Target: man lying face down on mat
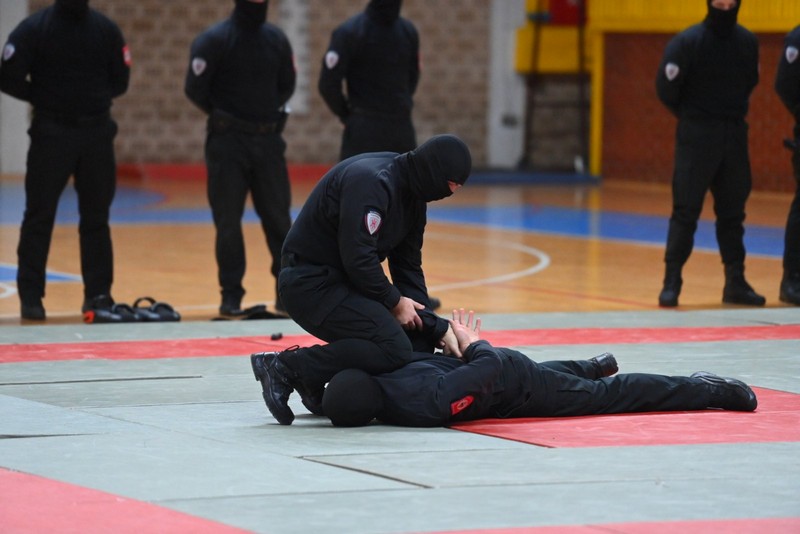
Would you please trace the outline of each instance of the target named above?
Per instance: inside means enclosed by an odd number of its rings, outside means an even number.
[[[754,392],[743,382],[700,371],[688,377],[635,373],[612,376],[618,369],[614,356],[607,353],[589,360],[536,363],[520,352],[506,348],[496,348],[480,338],[480,319],[462,309],[454,312],[451,324],[462,354],[461,358],[430,355],[426,358],[408,364],[393,372],[372,376],[361,370],[350,369],[339,372],[330,381],[323,396],[323,411],[335,426],[363,426],[376,419],[389,424],[418,427],[445,426],[456,422],[488,418],[553,417],[633,412],[701,410],[711,408],[740,411],[754,411],[758,405]]]

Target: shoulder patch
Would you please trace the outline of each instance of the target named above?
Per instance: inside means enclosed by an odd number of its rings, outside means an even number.
[[[207,64],[205,59],[198,57],[192,58],[191,68],[195,76],[200,76],[205,71]]]
[[[132,63],[132,58],[130,50],[128,46],[129,45],[124,45],[122,49],[123,56],[124,62],[126,66],[130,67]]]
[[[455,415],[462,411],[472,404],[474,398],[471,394],[450,404],[451,412],[451,416]]]
[[[11,43],[7,43],[3,50],[2,58],[5,61],[9,59],[14,55],[15,51],[15,46]]]
[[[787,60],[790,64],[796,61],[800,52],[799,52],[797,47],[793,46],[788,46],[785,51],[785,56]]]
[[[379,230],[382,223],[382,217],[377,211],[371,210],[365,215],[365,224],[366,228],[370,235],[374,235]]]
[[[339,57],[338,53],[330,49],[326,54],[324,59],[326,67],[329,69],[333,69],[338,63]]]
[[[665,67],[665,75],[669,81],[673,81],[677,77],[680,72],[680,68],[676,63],[668,62]]]

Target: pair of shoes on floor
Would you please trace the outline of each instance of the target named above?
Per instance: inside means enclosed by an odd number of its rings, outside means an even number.
[[[35,299],[21,299],[21,318],[27,320],[41,321],[46,319],[46,313],[40,297]]]
[[[137,298],[133,305],[133,311],[138,316],[140,321],[147,322],[175,322],[181,320],[181,315],[170,305],[164,302],[160,302],[149,296]]]
[[[136,300],[133,306],[115,302],[110,295],[100,295],[85,300],[82,309],[84,322],[88,324],[140,322],[175,321],[180,321],[180,314],[173,309],[169,304],[158,302],[151,297],[142,297]]]

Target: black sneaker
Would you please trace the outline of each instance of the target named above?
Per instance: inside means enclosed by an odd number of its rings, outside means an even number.
[[[219,308],[219,314],[223,316],[234,317],[243,315],[245,311],[241,309],[241,297],[223,296],[222,302]]]
[[[698,379],[706,383],[710,394],[709,404],[708,408],[717,408],[735,411],[744,411],[751,412],[756,410],[757,406],[757,399],[755,394],[752,389],[743,382],[732,378],[724,378],[709,372],[701,372],[692,373],[691,378]]]
[[[106,311],[111,311],[115,303],[115,302],[111,296],[103,294],[92,297],[85,297],[81,310],[83,314],[89,311],[95,311],[99,310]]]

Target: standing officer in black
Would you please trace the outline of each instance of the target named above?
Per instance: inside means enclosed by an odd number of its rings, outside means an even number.
[[[797,186],[787,219],[785,234],[785,245],[783,261],[783,275],[780,287],[780,300],[791,304],[800,305],[800,25],[788,34],[785,40],[784,53],[779,63],[775,86],[777,93],[795,119],[794,136],[794,142],[792,156],[793,173]]]
[[[340,159],[367,152],[387,151],[405,153],[416,147],[416,137],[412,119],[413,96],[419,80],[419,39],[417,30],[411,22],[399,16],[402,0],[370,0],[365,11],[349,19],[334,30],[323,63],[318,85],[319,91],[329,108],[341,120],[345,127],[342,138]]]
[[[448,197],[465,183],[471,170],[471,155],[465,143],[453,135],[440,135],[432,138],[413,151],[403,154],[387,152],[362,154],[340,162],[324,175],[310,194],[294,223],[284,244],[279,286],[282,301],[291,318],[310,333],[328,343],[285,352],[254,355],[252,362],[256,377],[263,383],[266,404],[281,424],[291,424],[294,416],[286,403],[292,390],[297,390],[306,407],[318,413],[324,384],[337,370],[355,366],[377,373],[393,370],[413,359],[413,344],[406,331],[422,331],[424,319],[419,314],[430,305],[422,265],[422,249],[428,203]],[[439,320],[443,324],[436,334],[437,341],[445,335],[448,322]],[[383,260],[387,260],[391,282],[383,268]],[[295,379],[299,375],[304,376],[304,382]]]
[[[129,81],[130,55],[120,30],[114,22],[88,6],[88,0],[56,0],[53,5],[35,13],[21,22],[10,35],[4,48],[0,68],[0,90],[32,105],[33,109],[25,184],[26,202],[19,243],[17,284],[23,318],[41,320],[46,318],[42,300],[45,294],[46,267],[58,201],[71,175],[78,196],[81,263],[84,291],[83,311],[93,308],[110,308],[114,303],[110,295],[113,279],[113,254],[109,223],[109,213],[116,186],[116,166],[113,142],[118,127],[109,114],[113,99],[126,92]]]
[[[618,369],[615,358],[609,352],[589,360],[536,363],[520,352],[506,348],[495,348],[480,338],[480,320],[472,327],[472,312],[465,323],[462,310],[452,324],[463,358],[429,355],[390,373],[371,376],[359,368],[341,371],[330,380],[323,397],[323,412],[336,426],[359,426],[367,424],[376,417],[383,422],[402,426],[425,427],[443,426],[459,422],[487,418],[558,417],[634,412],[698,410],[711,408],[754,412],[758,401],[753,391],[741,381],[723,378],[707,372],[698,372],[689,377],[636,373],[613,376]]]
[[[673,205],[666,245],[664,286],[659,296],[659,305],[666,307],[676,307],[682,284],[681,271],[693,248],[694,236],[706,192],[711,190],[716,216],[716,235],[725,269],[725,283],[722,300],[726,303],[758,306],[765,305],[765,298],[754,291],[744,278],[745,248],[743,244],[745,205],[752,187],[748,145],[748,126],[745,120],[751,93],[758,82],[758,44],[756,36],[736,22],[740,3],[736,0],[707,0],[708,13],[704,21],[681,32],[668,43],[660,65],[656,82],[657,93],[663,104],[678,118],[675,154],[675,166],[672,184]]]
[[[185,92],[189,99],[208,115],[205,154],[208,176],[208,196],[216,229],[216,257],[222,296],[220,315],[237,315],[241,313],[241,301],[245,292],[242,283],[246,266],[245,249],[241,223],[248,191],[261,222],[272,258],[272,273],[277,281],[280,268],[280,251],[291,224],[290,207],[290,187],[285,156],[286,145],[281,135],[287,116],[284,106],[294,92],[296,79],[291,46],[284,33],[276,26],[266,22],[268,1],[264,0],[236,0],[232,16],[200,34],[191,45],[191,59],[185,83]],[[282,306],[276,287],[276,309],[282,311]]]

